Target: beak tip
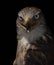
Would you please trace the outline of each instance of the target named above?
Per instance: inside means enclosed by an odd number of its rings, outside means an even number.
[[[26,31],[29,33],[29,30]]]

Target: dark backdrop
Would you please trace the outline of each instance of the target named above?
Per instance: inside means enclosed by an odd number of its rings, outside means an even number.
[[[15,0],[13,4],[13,0],[12,2],[10,1],[11,2],[8,1],[5,6],[5,2],[3,5],[5,7],[2,7],[2,14],[3,12],[2,20],[5,20],[3,21],[2,22],[2,26],[0,27],[4,27],[2,29],[2,34],[1,38],[2,38],[1,44],[0,47],[1,45],[0,52],[1,56],[0,54],[1,64],[0,65],[12,65],[13,62],[15,58],[16,50],[17,43],[16,36],[16,24],[17,12],[21,9],[28,6],[29,7],[30,6],[34,6],[39,8],[42,9],[43,12],[45,16],[47,25],[48,25],[53,33],[54,33],[54,22],[53,9],[54,9],[53,6],[53,1],[51,0],[52,1],[46,0]]]

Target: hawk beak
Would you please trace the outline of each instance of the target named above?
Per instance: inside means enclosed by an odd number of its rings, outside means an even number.
[[[31,20],[28,16],[25,20],[24,24],[32,22],[31,21]]]
[[[18,25],[23,28],[25,31],[26,29],[26,27],[21,23]]]
[[[28,16],[25,20],[26,21],[24,21],[19,24],[20,26],[21,27],[28,32],[29,32],[29,31],[31,24],[31,20]]]

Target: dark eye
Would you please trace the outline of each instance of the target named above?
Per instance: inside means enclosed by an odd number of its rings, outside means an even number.
[[[37,19],[39,18],[39,17],[38,13],[37,15],[34,16],[36,20]]]
[[[20,16],[17,18],[21,21],[23,21],[23,18]]]

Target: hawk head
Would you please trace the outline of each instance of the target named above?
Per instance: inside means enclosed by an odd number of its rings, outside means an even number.
[[[19,10],[17,21],[18,26],[22,27],[23,29],[27,31],[27,32],[32,30],[33,28],[46,23],[44,23],[44,18],[43,14],[41,10],[35,7],[25,7],[27,8],[23,8],[20,12]]]

